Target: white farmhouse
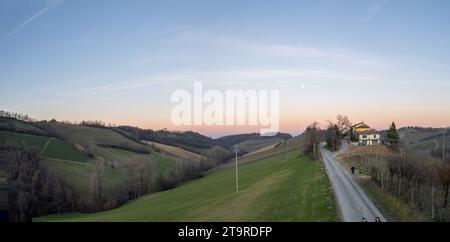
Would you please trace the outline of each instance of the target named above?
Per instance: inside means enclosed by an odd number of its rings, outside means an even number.
[[[380,137],[380,133],[377,131],[372,129],[370,130],[359,132],[357,133],[358,137],[358,141],[359,145],[366,146],[377,145],[381,144]]]

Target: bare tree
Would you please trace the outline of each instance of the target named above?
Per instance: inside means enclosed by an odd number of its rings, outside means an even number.
[[[308,126],[304,134],[306,138],[306,142],[304,148],[304,153],[311,155],[312,158],[317,160],[319,157],[319,137],[320,127],[318,122],[314,122]]]
[[[442,187],[444,194],[444,201],[442,206],[447,208],[449,191],[450,183],[450,159],[446,159],[448,160],[442,162],[440,166],[439,166],[437,170],[438,180]]]
[[[57,213],[70,211],[75,205],[74,193],[71,187],[64,183],[63,179],[43,164],[41,159],[37,151],[25,146],[9,146],[5,147],[7,159],[9,163],[7,170],[9,189],[8,197],[10,216],[10,221],[31,221],[32,217],[45,215],[52,213]],[[0,151],[4,148],[0,147]]]
[[[145,157],[140,158],[136,158],[130,161],[128,165],[124,168],[126,175],[126,181],[128,192],[128,199],[134,199],[150,192],[153,184],[154,174],[155,167],[153,161]]]
[[[340,140],[343,137],[346,132],[348,132],[352,125],[347,116],[342,115],[338,114],[336,118],[337,120],[336,125],[339,137]]]
[[[94,162],[94,166],[90,173],[90,177],[91,199],[91,209],[95,211],[103,209],[103,206],[105,202],[103,187],[103,176],[105,169],[107,161],[101,157],[98,157]]]
[[[326,137],[327,147],[333,151],[336,151],[340,149],[341,144],[339,136],[339,132],[338,127],[336,124],[330,123],[328,129],[327,127]]]
[[[208,157],[210,157],[210,159],[212,163],[217,165],[228,161],[228,160],[232,158],[232,153],[228,150],[222,147],[223,146],[218,146],[216,145],[205,152],[205,156]]]

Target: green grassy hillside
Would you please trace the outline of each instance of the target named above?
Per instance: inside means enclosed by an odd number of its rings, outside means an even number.
[[[14,119],[0,117],[0,129],[13,131],[28,132],[34,133],[37,134],[43,134],[46,133],[42,130],[34,126],[22,121]]]
[[[58,123],[42,123],[38,126],[49,133],[61,138],[68,142],[78,149],[97,157],[101,157],[111,162],[118,168],[128,165],[132,162],[138,161],[151,162],[156,163],[156,166],[159,172],[163,172],[175,167],[177,160],[154,152],[149,145],[143,144],[129,138],[122,134],[110,129],[70,124]]]
[[[55,123],[44,123],[42,122],[37,125],[53,136],[58,137],[68,142],[79,149],[98,157],[102,157],[109,160],[120,162],[126,162],[126,159],[121,159],[125,156],[117,155],[109,151],[104,147],[112,146],[125,147],[129,150],[149,151],[150,150],[147,146],[134,141],[128,138],[123,135],[109,129],[84,126],[71,124]]]
[[[37,218],[34,221],[337,221],[337,216],[330,185],[321,161],[313,161],[296,151],[290,151],[290,159],[286,160],[284,154],[246,164],[239,167],[239,177],[240,191],[236,194],[235,187],[235,170],[231,168],[223,170],[201,179],[193,181],[174,189],[149,195],[127,204],[119,208],[104,212],[89,214],[77,214],[55,215]]]
[[[69,124],[41,122],[36,124],[39,128],[22,121],[11,119],[0,119],[0,129],[0,144],[22,144],[33,147],[42,155],[47,166],[58,174],[62,176],[67,183],[82,193],[89,191],[89,183],[91,174],[94,172],[95,166],[87,161],[102,157],[113,164],[117,169],[110,167],[106,167],[104,175],[102,179],[106,188],[112,188],[125,183],[125,175],[121,165],[134,165],[141,162],[148,162],[152,164],[157,174],[167,172],[176,167],[177,159],[169,156],[152,151],[151,147],[132,140],[118,133],[108,129],[91,127]],[[120,148],[113,148],[113,146],[124,147],[124,149]],[[35,134],[41,134],[46,136],[33,135]]]
[[[0,131],[0,144],[14,144],[25,145],[33,147],[43,156],[45,164],[56,173],[63,177],[65,181],[77,190],[83,193],[88,192],[89,182],[89,177],[94,168],[95,167],[87,162],[93,158],[91,158],[65,142],[59,139],[42,136],[23,134],[7,131]],[[118,171],[110,168],[106,168],[105,177],[104,181],[106,186],[112,186],[117,184],[124,176]]]
[[[166,155],[154,152],[150,154],[142,154],[130,151],[124,149],[107,147],[108,148],[102,148],[112,154],[119,159],[123,161],[139,160],[145,162],[153,162],[157,170],[157,173],[170,171],[172,169],[176,167],[177,160],[173,159],[173,158]]]
[[[23,144],[34,147],[45,157],[57,159],[61,159],[80,162],[84,162],[89,161],[90,157],[80,152],[68,144],[61,140],[54,138],[24,134],[17,133],[8,131],[0,131],[0,144]]]
[[[400,140],[405,147],[428,155],[434,158],[441,158],[442,150],[443,138],[443,134],[446,133],[446,143],[450,142],[450,132],[442,128],[432,128],[410,127],[402,128],[398,130],[400,136]],[[450,152],[450,148],[447,144],[446,151],[448,153]]]
[[[176,157],[182,157],[189,160],[196,161],[206,160],[207,158],[206,156],[195,153],[181,148],[176,146],[168,145],[150,141],[147,141],[143,140],[142,142],[156,148],[156,149]]]
[[[28,146],[32,146],[40,152],[42,151],[45,145],[50,138],[49,137],[37,136],[33,135],[21,134],[9,131],[0,131],[0,143],[3,144],[24,144]]]
[[[95,169],[95,165],[88,163],[72,162],[74,161],[55,159],[51,158],[47,158],[45,161],[49,168],[53,170],[58,174],[64,177],[65,181],[81,194],[87,194],[90,190],[90,177]],[[106,167],[102,177],[103,187],[108,188],[116,188],[119,184],[123,184],[125,177],[124,173],[116,169]]]
[[[266,150],[265,150],[251,154],[241,157],[241,162],[244,163],[248,163],[271,157],[278,155],[280,155],[281,158],[283,154],[285,155],[285,159],[286,159],[290,156],[286,156],[286,151],[301,150],[303,144],[304,138],[303,136],[298,136],[287,140],[287,142],[285,141],[276,145],[275,144],[273,148]],[[233,165],[233,161],[229,163],[225,164],[225,166]]]
[[[266,137],[264,138],[257,138],[244,141],[239,143],[238,146],[241,152],[244,153],[249,153],[260,149],[267,146],[273,145],[284,141],[283,140],[282,138],[270,138]]]
[[[0,131],[0,144],[22,144],[34,147],[44,158],[45,162],[49,168],[53,170],[64,178],[66,182],[80,192],[84,193],[89,191],[90,176],[95,169],[94,165],[86,162],[93,159],[73,147],[60,139],[19,133],[7,131]],[[166,172],[172,170],[176,165],[176,160],[170,158],[162,154],[153,153],[149,154],[142,154],[122,149],[114,148],[106,148],[98,147],[98,149],[111,154],[109,157],[113,157],[121,161],[136,159],[140,162],[153,162],[157,173]],[[117,169],[106,167],[103,178],[104,186],[108,188],[113,187],[125,182],[125,176],[123,172]]]

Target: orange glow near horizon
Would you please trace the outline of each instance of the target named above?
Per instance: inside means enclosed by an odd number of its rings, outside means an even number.
[[[351,123],[357,123],[363,121],[371,127],[378,130],[383,130],[388,128],[390,124],[394,121],[398,128],[408,126],[435,127],[437,128],[450,126],[450,112],[445,112],[443,107],[425,108],[392,108],[388,109],[378,108],[372,108],[368,111],[363,109],[350,112],[345,112],[341,110],[337,113],[332,113],[333,108],[328,110],[323,108],[309,109],[301,112],[283,105],[280,111],[280,132],[296,135],[301,133],[310,124],[315,121],[319,122],[324,129],[327,125],[329,120],[334,121],[337,114],[347,115]],[[57,115],[49,117],[30,114],[40,120],[55,118],[58,120],[65,120],[73,122],[79,122],[83,120],[102,120],[103,122],[118,125],[127,125],[134,126],[146,129],[159,130],[164,128],[175,131],[194,131],[209,136],[216,137],[234,134],[245,133],[260,132],[261,126],[248,126],[250,125],[238,126],[216,125],[210,126],[204,125],[176,126],[171,123],[169,111],[161,112],[152,111],[147,113],[136,112],[129,112],[125,114],[112,112],[94,113],[79,115],[72,113],[65,115]],[[157,114],[150,116],[148,113]]]
[[[363,119],[355,117],[358,115],[347,115],[351,123],[358,123],[363,121],[371,127],[378,130],[383,130],[388,129],[391,123],[395,122],[398,128],[409,126],[434,127],[437,128],[448,127],[450,123],[450,115],[443,117],[412,115],[400,116],[402,115],[390,116],[384,115],[378,116],[374,115]],[[206,135],[216,137],[227,135],[245,133],[259,133],[261,126],[257,125],[253,126],[246,125],[242,126],[212,125],[213,126],[202,125],[176,126],[171,123],[170,120],[160,120],[157,122],[138,122],[130,120],[127,124],[150,129],[157,130],[165,128],[169,130],[178,131],[194,131]],[[336,115],[330,116],[306,116],[302,118],[293,115],[280,120],[280,132],[293,134],[294,135],[300,134],[310,124],[315,121],[319,122],[324,129],[327,125],[329,120],[334,121]]]

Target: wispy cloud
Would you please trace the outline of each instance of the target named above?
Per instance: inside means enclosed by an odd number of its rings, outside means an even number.
[[[4,37],[10,37],[14,35],[21,30],[26,26],[38,18],[42,15],[51,10],[55,8],[62,3],[62,0],[47,0],[45,6],[30,17],[21,23]]]
[[[204,71],[177,73],[171,73],[149,76],[140,80],[133,80],[115,83],[109,85],[105,85],[79,90],[64,92],[58,94],[62,96],[86,95],[138,89],[160,84],[188,84],[197,81],[222,86],[229,86],[231,85],[239,87],[242,85],[260,83],[264,81],[273,82],[275,79],[279,84],[286,80],[298,79],[301,80],[312,80],[321,79],[330,81],[335,80],[351,82],[358,81],[381,81],[384,79],[371,76],[356,75],[352,74],[334,72],[327,70],[315,69],[251,69],[249,70],[230,70],[208,71]]]
[[[315,59],[322,59],[327,61],[340,62],[369,65],[387,65],[384,59],[380,56],[361,52],[347,48],[337,47],[339,48],[329,48],[290,44],[248,40],[244,39],[210,33],[207,31],[183,30],[178,37],[185,41],[189,41],[193,43],[197,43],[201,45],[219,48],[233,49],[239,51],[253,52],[253,53],[275,57],[280,57],[294,59],[302,59],[306,60]]]
[[[377,0],[375,3],[370,5],[368,9],[368,13],[370,19],[371,18],[377,15],[382,11],[386,4],[387,0]]]
[[[311,58],[322,59],[345,62],[349,62],[357,64],[383,65],[387,64],[381,60],[381,58],[366,54],[363,55],[351,50],[342,48],[317,48],[305,47],[289,45],[275,44],[253,43],[247,43],[245,44],[241,44],[239,48],[264,54],[277,55],[275,56],[294,58],[304,58],[302,59]]]
[[[123,91],[134,89],[145,88],[149,86],[155,85],[160,83],[177,80],[177,78],[169,76],[161,75],[155,75],[137,80],[130,80],[121,82],[117,82],[105,85],[97,86],[95,87],[78,90],[63,91],[58,93],[58,96],[73,96],[84,95],[104,93],[110,92]]]
[[[30,108],[34,109],[46,105],[44,106],[55,105],[64,105],[64,103],[63,102],[51,101],[32,101],[28,102],[25,102],[1,108],[0,109],[14,111],[12,110],[19,111],[25,109],[30,109]]]

